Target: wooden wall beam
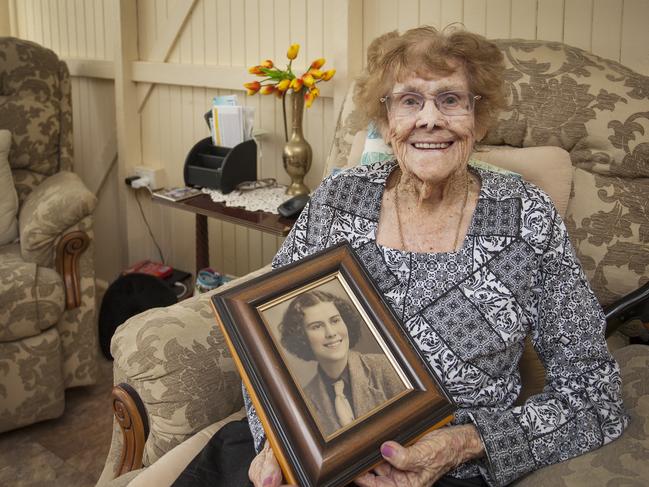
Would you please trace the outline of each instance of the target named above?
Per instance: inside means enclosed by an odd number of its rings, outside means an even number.
[[[336,67],[337,71],[333,81],[333,92],[334,104],[333,109],[334,119],[330,122],[335,125],[338,115],[351,81],[360,73],[363,63],[363,18],[362,14],[363,2],[359,0],[334,0],[333,3],[336,14],[332,36],[334,40],[334,59],[332,64]]]
[[[255,76],[249,74],[246,68],[226,66],[152,62],[137,61],[132,64],[132,80],[141,83],[157,83],[173,85],[215,88],[244,91],[243,82],[254,80]],[[331,97],[335,93],[330,83],[319,83],[320,96]],[[306,70],[298,67],[294,72],[301,72]]]
[[[67,65],[71,76],[105,79],[115,79],[115,66],[113,61],[81,58],[62,58]]]
[[[9,0],[8,3],[9,22],[10,32],[11,36],[15,37],[19,37],[19,30],[17,9],[17,5],[16,0]]]
[[[167,23],[159,30],[163,33],[150,52],[146,54],[143,58],[151,62],[165,62],[170,54],[173,47],[189,17],[192,10],[197,0],[177,0],[176,4],[173,11],[169,16]],[[153,83],[149,83],[138,86],[138,112],[141,112],[150,94],[153,87]]]
[[[128,175],[132,174],[133,168],[141,163],[142,152],[141,145],[141,122],[137,107],[137,96],[136,85],[132,78],[132,63],[138,59],[137,3],[130,0],[113,0],[113,6],[116,10],[115,21],[117,29],[114,58],[116,115],[118,160],[118,181],[123,181]],[[132,190],[123,184],[118,184],[119,220],[120,224],[116,230],[122,234],[117,240],[121,244],[120,255],[127,261],[122,263],[122,269],[128,265],[131,255],[136,252],[137,247],[146,241],[146,234],[139,221]]]

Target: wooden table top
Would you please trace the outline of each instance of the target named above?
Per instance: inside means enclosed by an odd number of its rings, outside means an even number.
[[[295,220],[286,218],[279,215],[260,211],[250,211],[243,208],[231,207],[226,206],[222,203],[217,203],[212,201],[209,195],[205,194],[201,194],[181,201],[174,202],[160,197],[153,196],[152,200],[156,203],[175,208],[218,219],[280,236],[286,236],[295,222]]]

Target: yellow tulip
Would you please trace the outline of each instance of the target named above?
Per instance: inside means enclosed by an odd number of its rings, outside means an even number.
[[[253,81],[255,82],[244,83],[244,86],[247,90],[247,94],[249,95],[253,95],[257,93],[260,89],[262,85],[257,81]]]
[[[310,88],[314,85],[315,81],[314,77],[311,74],[307,73],[302,77],[304,85]]]
[[[287,52],[287,58],[291,60],[294,60],[297,56],[300,48],[300,44],[291,44]]]
[[[309,69],[308,73],[312,75],[314,79],[319,79],[322,77],[323,73],[321,70],[311,68],[313,69]]]
[[[318,69],[322,67],[325,63],[325,59],[323,58],[318,58],[311,63],[310,68],[314,69]]]
[[[253,66],[248,69],[248,71],[250,74],[259,75],[263,75],[263,73],[261,70],[261,66],[257,65],[258,66]]]
[[[267,59],[260,64],[261,67],[269,69],[272,69],[274,65],[273,61],[269,59]]]
[[[303,81],[302,78],[294,78],[291,82],[290,87],[294,92],[298,92],[302,89],[303,85]]]
[[[310,108],[312,104],[315,97],[312,92],[313,91],[307,91],[304,96],[307,108]]]
[[[289,87],[291,83],[291,80],[287,79],[283,79],[276,85],[276,89],[281,92],[282,92],[286,91]]]
[[[314,97],[315,98],[317,98],[319,96],[320,92],[318,87],[315,86],[310,90]]]
[[[259,92],[261,93],[259,94],[265,95],[272,94],[275,90],[275,86],[273,85],[266,85],[262,86]]]
[[[331,79],[335,74],[336,70],[334,69],[329,69],[323,73],[321,78],[323,81],[327,81]]]

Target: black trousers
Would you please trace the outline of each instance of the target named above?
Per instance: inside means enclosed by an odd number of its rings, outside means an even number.
[[[227,424],[216,433],[204,448],[190,463],[171,486],[174,487],[248,487],[253,485],[248,478],[248,472],[249,466],[256,454],[253,439],[246,419]],[[446,476],[436,482],[434,487],[487,487],[481,476],[468,479],[457,479]]]

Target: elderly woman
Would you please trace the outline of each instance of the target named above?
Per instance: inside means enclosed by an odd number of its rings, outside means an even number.
[[[362,486],[505,485],[529,472],[600,447],[621,435],[628,421],[620,395],[619,371],[604,342],[604,316],[575,256],[564,225],[545,192],[519,178],[469,167],[469,156],[503,106],[503,58],[496,46],[482,37],[465,31],[439,32],[428,26],[378,38],[370,48],[367,71],[357,83],[356,103],[379,128],[396,155],[394,161],[350,169],[322,182],[273,261],[276,268],[344,240],[352,245],[404,327],[459,406],[452,425],[431,432],[409,447],[386,441],[380,449],[384,462],[355,481]],[[515,406],[522,385],[517,365],[529,335],[546,369],[547,381],[543,392]],[[272,451],[266,446],[251,464],[250,477],[256,486],[272,487],[281,483],[281,475]],[[258,451],[264,444],[262,430],[252,408],[248,412]]]
[[[317,370],[315,375],[303,388],[323,435],[329,436],[391,399],[406,389],[385,355],[376,353],[360,353],[349,348],[356,346],[361,334],[361,318],[348,301],[333,294],[320,290],[312,290],[302,294],[292,300],[284,313],[280,326],[281,344],[292,354],[305,361],[317,361]]]

